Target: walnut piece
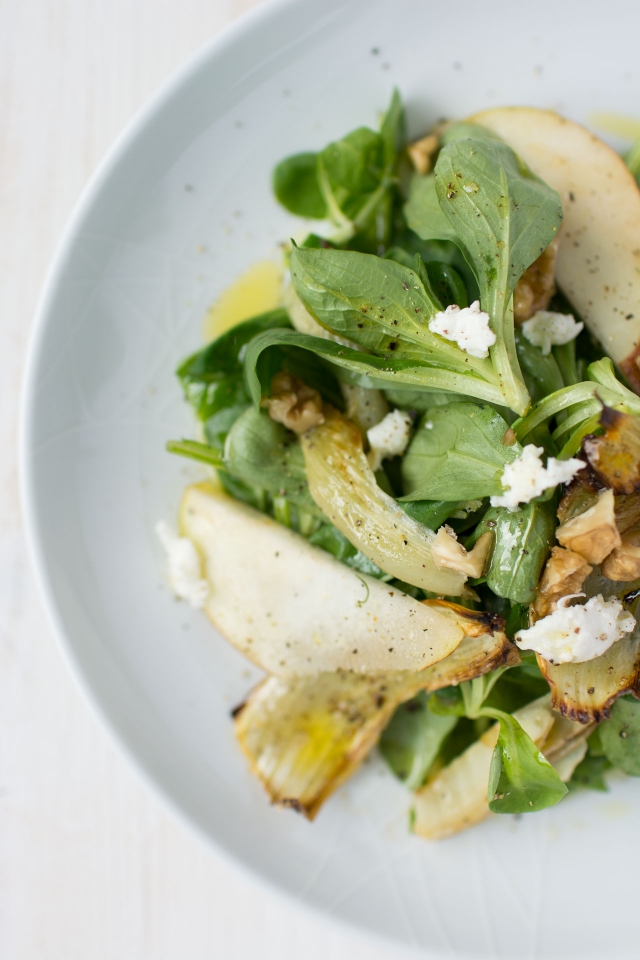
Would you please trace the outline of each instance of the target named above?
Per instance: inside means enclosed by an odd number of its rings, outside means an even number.
[[[623,533],[621,537],[621,544],[612,551],[602,564],[601,570],[604,576],[611,580],[618,581],[631,581],[640,578],[640,523]]]
[[[534,622],[554,612],[560,599],[567,595],[579,593],[585,580],[592,571],[592,568],[581,555],[571,550],[555,546],[552,550],[543,572],[538,589],[538,594],[531,610]]]
[[[262,403],[268,408],[269,416],[275,421],[280,423],[297,434],[301,434],[325,422],[323,411],[323,403],[320,393],[316,390],[309,387],[299,378],[285,371],[281,371],[273,377],[271,397]]]
[[[414,142],[408,146],[407,151],[410,159],[415,169],[419,174],[424,175],[428,173],[432,166],[433,155],[437,149],[439,144],[438,137],[434,134],[430,134]]]
[[[555,291],[555,265],[559,240],[557,235],[538,258],[529,266],[516,285],[514,293],[514,316],[517,323],[521,323],[534,315],[537,311],[546,309]]]
[[[456,533],[446,524],[439,528],[432,546],[432,553],[436,566],[442,569],[451,569],[471,577],[476,578],[482,575],[492,545],[493,535],[488,531],[482,534],[471,551],[467,551],[462,544],[457,541]]]
[[[590,564],[600,564],[614,548],[620,546],[621,540],[615,521],[615,504],[613,491],[608,489],[599,493],[597,502],[582,513],[569,520],[557,528],[556,537],[560,544],[577,553]]]

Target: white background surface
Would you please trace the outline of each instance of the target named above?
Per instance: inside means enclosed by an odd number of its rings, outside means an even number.
[[[384,960],[398,953],[363,941],[303,912],[263,889],[203,847],[167,814],[113,747],[77,691],[46,622],[32,576],[22,532],[16,471],[17,414],[24,355],[39,291],[56,242],[84,185],[122,127],[165,79],[230,20],[254,3],[248,0],[2,0],[0,16],[0,464],[0,960],[138,960],[224,958]]]

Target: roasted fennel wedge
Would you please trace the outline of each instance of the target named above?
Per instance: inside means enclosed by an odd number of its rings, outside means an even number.
[[[432,551],[434,533],[405,514],[395,501],[380,489],[364,453],[361,433],[354,424],[336,412],[330,412],[325,423],[302,435],[301,440],[310,492],[315,502],[336,527],[366,556],[388,573],[407,583],[441,595],[458,596],[463,594],[466,577],[458,572],[437,568]]]
[[[538,655],[537,659],[541,672],[549,684],[552,695],[552,707],[564,717],[585,724],[594,721],[598,722],[609,717],[611,708],[617,698],[625,694],[640,695],[640,635],[637,630],[630,638],[624,637],[616,642],[600,657],[581,663],[551,664]]]
[[[356,572],[266,515],[219,492],[211,483],[187,487],[181,507],[181,529],[199,551],[211,590],[205,608],[212,622],[232,644],[266,672],[285,677],[334,670],[354,670],[371,674],[391,670],[419,670],[451,655],[465,634],[458,621],[432,604],[421,603],[380,580]]]
[[[430,840],[444,839],[480,822],[490,814],[487,792],[487,787],[494,749],[498,739],[499,724],[495,724],[415,794],[414,832]],[[563,781],[568,780],[586,751],[585,741],[589,731],[579,725],[555,716],[551,708],[550,695],[546,695],[514,712],[513,717],[544,754]]]
[[[325,672],[312,676],[287,679],[271,677],[262,682],[235,713],[235,732],[252,770],[261,781],[273,803],[291,807],[312,819],[328,796],[351,775],[374,746],[397,706],[422,690],[431,691],[472,679],[496,668],[518,662],[519,655],[501,630],[492,630],[463,608],[448,604],[448,615],[468,633],[454,652],[445,659],[419,672],[391,671],[374,675],[364,675],[348,671]]]

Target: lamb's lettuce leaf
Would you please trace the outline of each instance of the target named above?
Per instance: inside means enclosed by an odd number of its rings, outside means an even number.
[[[411,790],[419,789],[423,785],[429,771],[438,755],[445,740],[458,722],[458,717],[449,715],[445,716],[434,713],[429,709],[430,696],[422,691],[416,697],[399,707],[383,733],[379,743],[380,752],[396,776]]]
[[[288,330],[273,330],[257,336],[246,349],[245,370],[250,394],[254,403],[259,403],[262,395],[268,392],[271,381],[261,376],[259,361],[262,353],[278,346],[295,347],[310,351],[331,364],[337,375],[346,382],[368,388],[405,387],[410,390],[447,391],[477,398],[498,404],[501,398],[498,388],[472,373],[457,372],[409,358],[396,358],[394,354],[381,357],[344,346],[336,342]]]
[[[520,444],[505,445],[504,438],[509,428],[506,422],[492,407],[465,402],[456,402],[429,410],[422,416],[417,430],[402,461],[402,472],[405,500],[472,500],[502,493],[500,478],[505,466],[518,458],[521,452]]]
[[[611,710],[610,719],[603,723],[600,729],[600,741],[604,755],[611,764],[631,776],[640,776],[640,702],[632,697],[623,697],[616,700]]]
[[[538,580],[554,540],[555,524],[555,499],[544,502],[533,501],[514,512],[502,507],[489,508],[473,533],[472,542],[476,541],[484,532],[491,531],[494,536],[492,552],[486,576],[486,584],[497,595],[519,604],[529,604],[536,598]]]
[[[488,787],[489,808],[495,813],[519,813],[534,812],[556,804],[568,791],[567,787],[522,727],[513,716],[497,711],[496,716],[500,723],[499,737],[492,758]]]

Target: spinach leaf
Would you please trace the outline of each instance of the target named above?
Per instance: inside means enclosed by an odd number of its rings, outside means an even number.
[[[476,528],[472,538],[473,543],[488,529],[494,532],[494,543],[486,579],[487,586],[496,594],[519,604],[529,604],[536,598],[538,580],[554,540],[555,526],[555,499],[544,502],[532,502],[522,506],[517,512],[511,512],[502,507],[490,508]]]
[[[400,505],[406,514],[430,529],[435,531],[454,514],[465,507],[469,501],[464,500],[458,501],[415,500],[406,502],[400,501]]]
[[[235,422],[227,437],[224,454],[224,467],[229,474],[246,484],[264,489],[322,517],[308,489],[303,454],[296,437],[280,424],[273,421],[267,413],[250,406]]]
[[[430,261],[425,265],[432,289],[440,303],[445,308],[452,304],[456,304],[462,308],[467,307],[469,303],[465,285],[459,273],[449,264],[437,261]]]
[[[605,756],[593,756],[589,751],[584,758],[576,767],[567,785],[570,791],[582,788],[605,792],[609,789],[608,788],[604,775],[607,770],[612,766]]]
[[[600,731],[600,740],[604,754],[611,764],[631,776],[640,776],[640,702],[630,697],[623,697],[616,700],[611,710],[611,715],[609,720],[602,724]]]
[[[539,348],[529,342],[520,330],[516,330],[515,335],[516,350],[526,385],[532,400],[535,403],[546,396],[565,386],[564,380],[553,352],[544,356]]]
[[[501,675],[484,701],[487,707],[510,714],[547,693],[549,688],[547,682],[542,675],[536,664],[527,664],[513,667],[507,670]],[[531,665],[534,669],[530,670]]]
[[[309,542],[325,550],[347,565],[358,571],[380,579],[388,577],[376,564],[354,547],[346,537],[334,526],[326,520],[312,533],[307,538]]]
[[[392,384],[396,387],[404,384],[408,388],[440,391],[444,390],[498,403],[501,399],[498,388],[471,373],[457,373],[416,360],[410,359],[373,356],[323,338],[315,337],[289,330],[272,330],[259,335],[249,344],[245,358],[245,372],[250,394],[254,403],[259,403],[262,395],[270,390],[270,380],[262,375],[259,363],[262,353],[278,346],[295,347],[311,351],[321,358],[328,361],[345,382],[369,388],[384,388]]]
[[[429,710],[430,697],[424,692],[420,692],[414,699],[398,707],[380,739],[379,748],[382,755],[395,775],[411,790],[419,789],[423,785],[427,775],[442,746],[443,742],[458,722],[458,717],[437,715]]]
[[[247,345],[258,333],[279,328],[290,328],[291,324],[286,309],[276,309],[249,319],[237,325],[188,358],[178,367],[177,374],[187,399],[200,419],[204,421],[223,408],[241,405],[249,400],[243,385],[243,367],[242,356]]]
[[[464,717],[466,714],[465,702],[460,687],[456,686],[452,686],[438,689],[432,696],[430,703],[430,710],[434,713],[440,716],[459,717]]]
[[[306,152],[290,156],[282,161],[275,167],[272,177],[272,187],[277,200],[290,212],[301,217],[323,219],[327,216],[327,205],[319,185],[317,175],[317,153]]]
[[[448,264],[453,267],[463,279],[467,293],[467,299],[470,304],[479,298],[479,289],[472,269],[467,262],[456,244],[449,240],[423,239],[413,230],[396,223],[396,228],[393,235],[393,248],[400,248],[408,254],[414,255],[418,253],[425,264],[435,261]],[[413,178],[421,176],[414,173]]]
[[[230,496],[239,501],[247,504],[262,512],[268,512],[269,508],[269,497],[267,491],[262,487],[246,483],[230,474],[225,469],[217,469],[217,475],[223,488]]]
[[[222,408],[210,416],[204,423],[204,433],[208,446],[222,458],[227,435],[236,421],[245,411],[250,405],[247,398],[247,402],[240,404]]]
[[[556,804],[567,792],[567,788],[558,775],[517,721],[512,716],[499,712],[500,732],[491,763],[488,787],[489,809],[496,813],[517,813],[534,812]]]
[[[510,408],[520,413],[528,407],[528,397],[520,375],[514,340],[512,295],[517,281],[528,266],[539,256],[556,234],[562,220],[562,206],[558,194],[533,174],[507,145],[493,139],[458,139],[441,149],[434,172],[436,191],[441,208],[474,270],[478,281],[482,308],[489,313],[497,340],[491,351],[491,357],[501,377],[505,401]]]
[[[502,442],[509,426],[492,407],[457,401],[446,406],[439,406],[425,413],[402,461],[402,474],[406,500],[471,500],[499,494],[502,489],[500,478],[506,464],[518,458],[521,452],[520,444],[506,445]]]

